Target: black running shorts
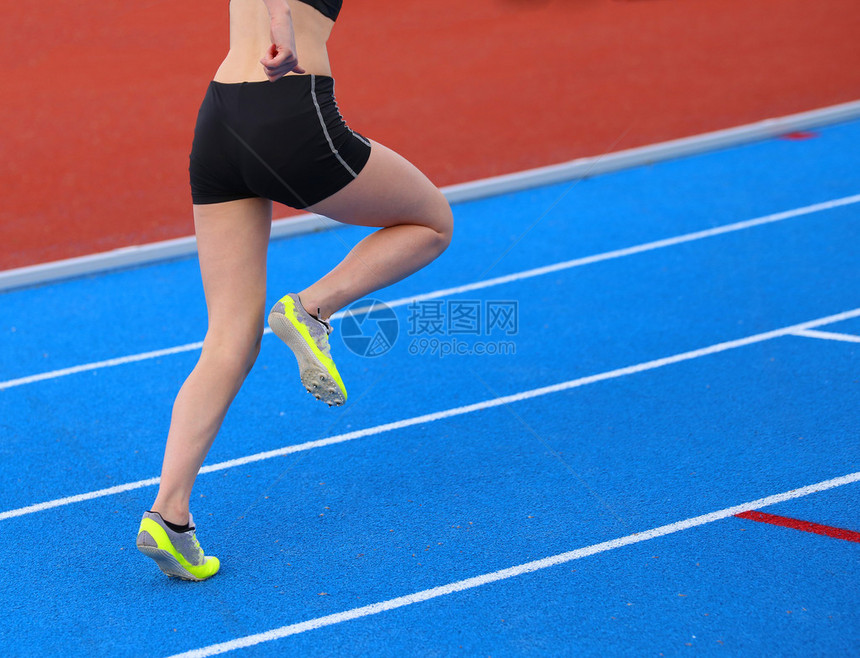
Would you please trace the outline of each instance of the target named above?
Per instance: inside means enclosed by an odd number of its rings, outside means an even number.
[[[211,83],[199,111],[190,158],[189,168],[193,202],[197,204],[209,204],[255,197],[267,198],[297,208],[304,208],[325,199],[344,187],[356,177],[368,160],[371,148],[369,141],[348,127],[339,112],[334,95],[334,82],[331,77],[315,75],[287,75],[274,82]]]

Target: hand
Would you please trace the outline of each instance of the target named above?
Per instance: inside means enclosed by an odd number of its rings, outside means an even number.
[[[264,68],[267,76],[272,83],[287,73],[294,72],[301,74],[307,72],[298,63],[295,44],[295,39],[291,19],[287,16],[272,19],[271,26],[271,34],[272,44],[265,55],[260,61]]]

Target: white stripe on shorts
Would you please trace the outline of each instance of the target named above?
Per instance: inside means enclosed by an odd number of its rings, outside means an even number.
[[[351,174],[353,178],[357,178],[357,173],[351,168],[341,156],[335,147],[332,141],[325,124],[317,98],[315,90],[315,75],[311,73],[311,91],[313,100],[320,122],[323,131],[331,150],[340,162],[347,170]]]

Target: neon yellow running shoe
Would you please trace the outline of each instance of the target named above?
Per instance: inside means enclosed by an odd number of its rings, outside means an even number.
[[[315,397],[331,406],[343,405],[347,397],[346,389],[331,356],[328,337],[332,330],[330,324],[309,314],[303,307],[297,294],[290,293],[277,302],[271,310],[268,319],[269,325],[273,331],[293,352],[297,360],[303,385]]]
[[[196,538],[193,518],[189,519],[190,530],[182,533],[175,532],[168,527],[158,513],[148,511],[143,516],[136,542],[138,550],[154,560],[161,570],[169,576],[194,581],[202,581],[216,574],[221,566],[217,557],[205,556]]]

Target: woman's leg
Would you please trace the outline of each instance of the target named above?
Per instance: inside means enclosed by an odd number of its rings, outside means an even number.
[[[177,525],[188,524],[190,494],[199,469],[219,429],[227,410],[259,353],[265,308],[266,256],[271,224],[271,202],[261,199],[245,199],[224,203],[193,206],[200,267],[208,313],[209,324],[199,361],[181,388],[175,400],[164,458],[159,490],[152,510],[160,513],[163,519]]]
[[[334,312],[369,293],[398,281],[428,264],[444,251],[451,239],[453,223],[450,207],[443,195],[418,169],[392,150],[373,141],[370,158],[355,180],[337,193],[310,207],[311,211],[343,223],[382,228],[358,243],[340,264],[318,281],[299,293],[303,306],[311,313],[326,319]]]

